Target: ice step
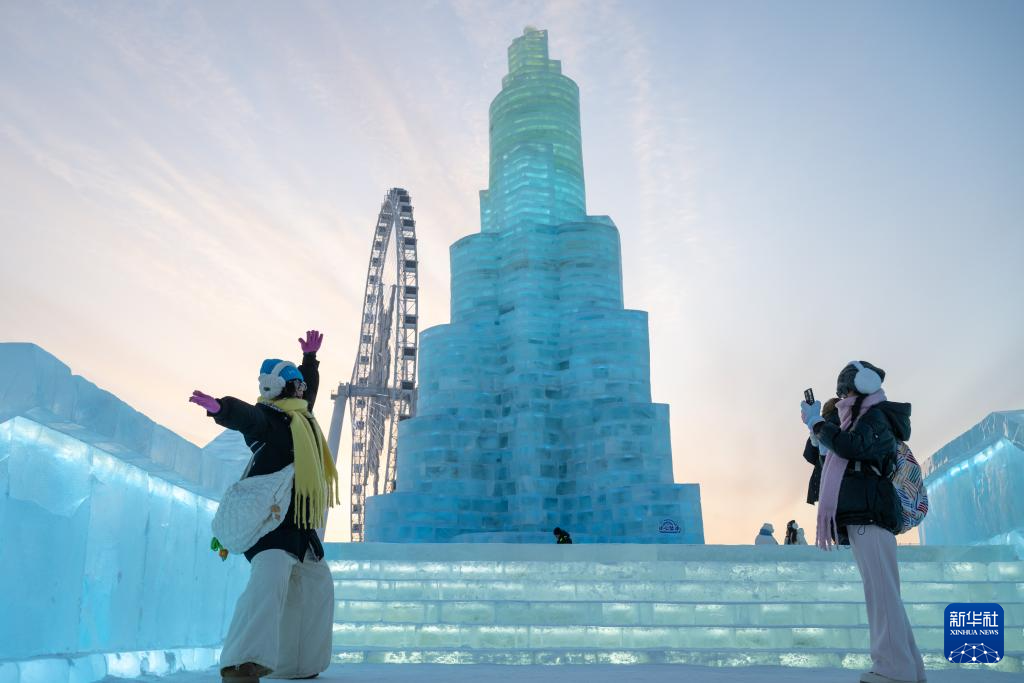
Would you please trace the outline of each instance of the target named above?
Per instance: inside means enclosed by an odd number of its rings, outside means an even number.
[[[335,598],[351,600],[376,600],[477,601],[481,600],[548,601],[769,602],[788,602],[798,597],[803,601],[855,601],[864,599],[863,586],[859,578],[853,580],[838,580],[823,582],[788,581],[674,581],[506,580],[393,580],[351,579],[335,581]],[[966,582],[907,582],[902,585],[902,597],[909,602],[939,602],[943,601],[1015,603],[1024,602],[1024,582],[996,581],[970,581]]]
[[[705,665],[868,666],[868,634],[862,582],[849,550],[825,554],[812,548],[693,546],[585,546],[360,544],[327,548],[337,596],[334,650],[337,661],[468,663],[684,662]],[[1024,650],[1024,563],[1007,547],[907,547],[899,549],[903,597],[921,649],[941,650],[943,609],[950,602],[999,602],[1006,611],[1006,645],[1011,653]],[[998,667],[1003,670],[1021,670],[1019,654],[1011,654]],[[937,659],[928,666],[943,666],[945,660]]]
[[[867,626],[618,626],[546,625],[342,623],[334,625],[334,649],[381,646],[403,649],[453,648],[504,649],[595,648],[610,650],[671,648],[714,649],[739,647],[750,650],[801,650],[809,648],[832,648],[866,650],[870,644]],[[916,627],[913,632],[920,650],[942,651],[944,630],[940,627]],[[1012,628],[1004,633],[1006,651],[1018,652],[1024,649],[1024,629]]]
[[[571,545],[539,544],[482,544],[450,543],[446,544],[358,543],[354,544],[330,543],[325,545],[328,559],[333,561],[402,563],[422,565],[426,563],[457,564],[495,562],[505,564],[540,562],[547,564],[563,562],[607,563],[605,564],[680,562],[704,563],[709,562],[772,564],[790,562],[853,563],[852,553],[846,548],[828,554],[810,546],[648,545],[636,544],[585,544]],[[901,562],[1015,562],[1019,559],[1011,546],[899,546],[898,557]]]
[[[565,602],[551,601],[531,602],[509,601],[374,601],[340,600],[336,607],[334,620],[338,623],[476,624],[533,625],[604,625],[615,626],[638,625],[646,626],[679,625],[715,626],[728,625],[782,626],[787,625],[818,626],[867,626],[865,602],[716,603],[698,602],[661,603],[655,602]],[[941,624],[947,601],[928,603],[905,603],[912,625],[926,627]],[[1007,627],[1024,626],[1024,604],[1005,604]]]
[[[744,648],[696,649],[689,648],[609,649],[582,648],[504,649],[432,648],[381,648],[335,647],[333,661],[340,663],[500,664],[504,665],[555,664],[682,664],[723,667],[766,666],[867,670],[871,663],[869,653],[865,650],[809,648],[798,651],[749,650]],[[986,665],[986,669],[1004,672],[1021,672],[1024,668],[1020,655],[1010,653],[997,665]],[[930,670],[958,667],[935,654],[923,653],[926,668]],[[623,680],[628,680],[628,669],[623,669]]]
[[[577,562],[488,562],[466,561],[459,562],[333,561],[328,563],[336,580],[373,578],[378,580],[439,579],[506,580],[538,577],[548,579],[578,579],[666,581],[705,580],[796,580],[817,581],[847,578],[859,580],[858,568],[851,560],[846,562],[789,562],[767,563],[693,562],[664,561],[607,563]],[[923,562],[900,562],[901,582],[927,581],[1024,581],[1024,562],[977,562],[971,561]]]

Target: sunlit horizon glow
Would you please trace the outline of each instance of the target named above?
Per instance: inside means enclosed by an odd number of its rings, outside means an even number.
[[[5,3],[0,15],[0,341],[32,341],[148,416],[201,445],[220,432],[187,398],[194,389],[253,400],[262,359],[300,356],[296,337],[311,327],[325,332],[318,419],[330,424],[329,389],[351,375],[372,225],[387,188],[406,187],[415,205],[421,264],[421,329],[448,321],[448,245],[479,228],[478,190],[487,187],[487,108],[505,70],[506,47],[529,24],[549,31],[551,55],[580,87],[588,213],[613,217],[621,232],[626,306],[649,311],[653,399],[671,406],[675,481],[701,483],[707,542],[750,543],[765,520],[780,533],[793,517],[813,535],[814,510],[803,503],[808,475],[797,405],[805,387],[830,396],[840,367],[855,357],[885,368],[889,397],[914,403],[912,448],[922,460],[992,411],[1024,408],[1024,322],[1018,303],[1024,288],[1024,87],[1024,4],[917,2],[821,6],[816,3],[529,2],[509,6],[478,2],[138,4]],[[347,514],[333,516],[329,538],[342,539]]]

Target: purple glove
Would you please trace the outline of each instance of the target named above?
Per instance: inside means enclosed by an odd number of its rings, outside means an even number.
[[[189,399],[189,401],[196,404],[205,409],[212,414],[220,413],[221,407],[218,401],[213,397],[196,390]]]
[[[319,331],[313,330],[307,331],[305,339],[299,338],[298,340],[303,353],[315,353],[320,349],[322,342],[323,336]]]

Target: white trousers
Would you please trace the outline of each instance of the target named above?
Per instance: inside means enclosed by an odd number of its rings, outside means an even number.
[[[870,648],[873,672],[901,681],[923,681],[926,676],[922,657],[916,645],[911,626],[901,598],[899,572],[896,553],[896,539],[892,533],[875,525],[851,525],[846,527],[853,553],[861,575],[865,594],[870,635]]]
[[[322,672],[328,668],[331,656],[334,607],[334,589],[332,576],[325,560],[317,561],[310,551],[303,563],[283,550],[272,549],[260,552],[253,558],[249,582],[238,601],[221,654],[221,667],[235,666],[247,662],[254,662],[272,670],[271,678],[301,678]]]

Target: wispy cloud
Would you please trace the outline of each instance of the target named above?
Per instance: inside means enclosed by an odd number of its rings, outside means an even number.
[[[776,460],[794,437],[789,405],[768,400],[769,387],[834,382],[833,355],[886,352],[910,393],[929,397],[916,412],[925,444],[941,442],[956,414],[1013,405],[1024,382],[1001,382],[1023,331],[1004,303],[1020,286],[1019,192],[1020,96],[1002,87],[1024,44],[1011,29],[991,32],[987,13],[964,14],[948,26],[937,15],[905,17],[899,45],[877,37],[866,68],[855,31],[809,57],[807,17],[795,28],[787,11],[750,8],[760,21],[741,22],[714,3],[540,2],[453,1],[378,6],[366,2],[194,4],[32,2],[0,4],[0,277],[4,334],[39,342],[161,420],[201,441],[215,430],[182,400],[195,382],[212,391],[251,394],[253,368],[264,355],[290,352],[296,326],[322,325],[329,334],[322,369],[327,382],[349,376],[372,226],[386,188],[404,184],[413,195],[419,226],[424,325],[448,320],[448,246],[478,228],[477,191],[487,185],[487,108],[506,69],[506,47],[529,23],[549,30],[551,53],[581,88],[589,202],[593,213],[610,213],[622,232],[627,305],[650,310],[655,398],[672,403],[677,476],[705,479],[708,517],[727,518],[721,491],[758,489],[756,470],[736,468],[735,453]],[[851,233],[873,243],[900,242],[900,293],[923,324],[910,324],[895,310],[872,310],[888,336],[821,323],[839,268],[820,255],[846,253]],[[948,108],[923,107],[913,127],[876,132],[888,123],[875,114],[867,131],[856,114],[876,105],[869,82],[912,103],[923,87],[951,95]],[[787,510],[790,482],[732,526],[757,530],[751,515]],[[946,34],[973,46],[977,34],[991,37],[985,50],[958,52],[956,70],[935,70],[950,59]],[[792,88],[794,73],[808,80],[828,74],[829,103],[786,96],[822,90],[813,79]],[[805,133],[848,155],[829,168]],[[850,24],[830,21],[827,10],[813,32],[823,42]],[[889,60],[914,77],[900,82],[875,67]],[[965,355],[982,327],[994,350]],[[888,283],[866,285],[865,297],[889,301]],[[951,365],[946,388],[934,386],[935,366]],[[879,140],[899,140],[904,153],[890,156]],[[779,465],[789,478],[804,478],[798,463]],[[880,178],[883,195],[855,179]],[[812,168],[835,175],[815,187]],[[807,59],[821,60],[820,69],[802,71]],[[934,236],[957,236],[954,249]],[[970,403],[955,393],[986,396]],[[958,97],[965,88],[986,97]]]

